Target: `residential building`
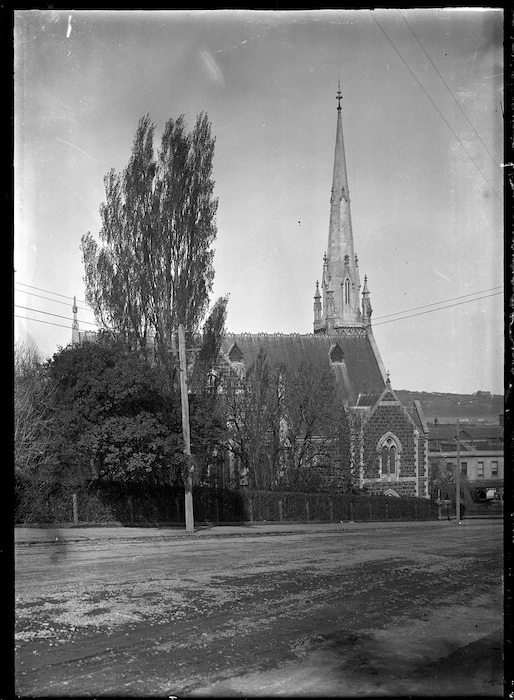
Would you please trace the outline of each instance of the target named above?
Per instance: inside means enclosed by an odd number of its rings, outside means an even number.
[[[503,500],[504,488],[504,430],[502,425],[472,424],[460,424],[460,460],[461,472],[465,474],[476,495],[476,500]],[[443,425],[429,425],[428,441],[429,451],[429,460],[442,459],[447,464],[457,466],[457,424]]]

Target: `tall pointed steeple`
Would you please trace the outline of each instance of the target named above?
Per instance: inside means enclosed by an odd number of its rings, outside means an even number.
[[[341,107],[342,94],[338,83],[336,136],[330,210],[328,245],[323,268],[322,288],[323,294],[323,312],[321,321],[315,321],[314,332],[329,332],[327,328],[327,296],[329,280],[332,286],[333,314],[333,331],[350,327],[362,327],[360,283],[358,264],[354,249],[349,192],[342,124]]]

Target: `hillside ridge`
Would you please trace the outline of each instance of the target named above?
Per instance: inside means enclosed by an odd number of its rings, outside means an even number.
[[[415,391],[402,389],[394,392],[405,406],[411,406],[414,400],[420,401],[424,413],[428,421],[432,423],[434,419],[465,419],[498,424],[500,417],[504,410],[504,395],[496,395],[489,392],[479,391],[473,394],[469,394]]]

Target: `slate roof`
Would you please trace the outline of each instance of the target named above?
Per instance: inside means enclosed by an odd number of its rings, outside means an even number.
[[[471,425],[461,423],[460,426],[462,433],[462,439],[483,440],[492,440],[504,437],[504,428],[499,425]],[[429,425],[429,441],[453,439],[456,435],[456,424],[447,424],[443,425]]]
[[[332,363],[337,380],[343,384],[345,397],[353,404],[360,393],[377,392],[379,396],[385,385],[381,372],[367,335],[349,337],[317,334],[242,334],[226,334],[222,344],[222,352],[227,355],[237,347],[242,354],[244,366],[248,369],[255,360],[260,349],[264,349],[270,365],[281,364],[294,369],[303,363],[316,365],[322,363],[330,362],[330,353],[337,357],[338,353],[333,346],[337,344],[342,352],[342,361]]]

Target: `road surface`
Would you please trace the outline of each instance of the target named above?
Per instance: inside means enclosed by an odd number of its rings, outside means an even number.
[[[401,527],[379,524],[375,527],[290,533],[270,532],[268,536],[155,538],[43,543],[15,547],[15,614],[15,692],[24,696],[241,696],[472,695],[503,696],[502,567],[502,521],[464,521],[460,527],[455,522]]]

